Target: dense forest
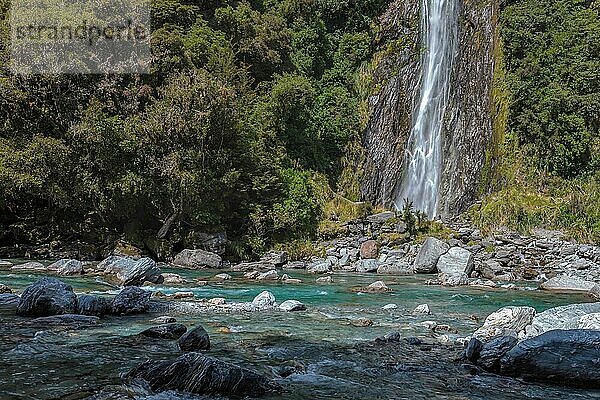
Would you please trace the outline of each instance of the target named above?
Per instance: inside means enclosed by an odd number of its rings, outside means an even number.
[[[247,259],[278,243],[312,239],[324,228],[323,220],[344,217],[335,200],[358,201],[357,174],[360,169],[360,139],[368,117],[367,97],[378,89],[370,86],[368,75],[384,46],[378,35],[378,18],[391,0],[257,0],[253,1],[159,0],[152,1],[152,72],[145,75],[107,75],[13,76],[9,71],[7,0],[0,1],[0,174],[0,246],[62,239],[101,243],[125,236],[126,240],[152,248],[151,240],[166,222],[172,222],[170,243],[193,241],[193,231],[225,230],[230,238],[229,254]],[[470,211],[469,216],[481,226],[502,225],[523,229],[539,226],[564,229],[585,240],[600,241],[600,79],[600,2],[580,0],[510,0],[501,5],[500,25],[503,67],[494,81],[509,105],[505,125],[496,141],[499,162],[484,202]]]

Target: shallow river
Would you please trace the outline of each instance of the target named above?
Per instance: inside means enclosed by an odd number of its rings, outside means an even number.
[[[187,326],[202,324],[210,334],[212,347],[208,353],[212,356],[254,369],[275,378],[284,388],[283,393],[267,399],[591,399],[600,399],[600,392],[548,385],[532,384],[486,374],[472,375],[472,369],[457,360],[462,347],[453,344],[439,345],[439,336],[445,334],[451,339],[467,336],[480,325],[488,314],[505,305],[530,305],[541,311],[554,306],[587,301],[579,296],[550,294],[533,290],[446,288],[424,285],[425,277],[384,277],[393,292],[380,294],[360,293],[351,289],[363,287],[383,277],[372,275],[333,275],[334,284],[320,285],[315,283],[316,276],[290,274],[304,282],[296,285],[243,280],[234,273],[234,279],[222,283],[212,282],[208,285],[150,286],[145,288],[167,294],[182,290],[195,292],[196,298],[225,297],[228,302],[250,301],[263,290],[270,290],[279,302],[289,299],[299,300],[309,308],[305,312],[285,313],[276,310],[245,314],[217,313],[190,315],[172,315]],[[129,317],[104,317],[98,326],[72,330],[33,326],[28,318],[15,317],[12,312],[0,309],[0,399],[115,399],[138,398],[163,399],[200,399],[204,397],[167,393],[146,397],[134,386],[124,385],[120,376],[148,358],[156,360],[174,358],[180,354],[174,341],[144,338],[136,334],[153,325],[149,320],[160,314]],[[93,277],[60,278],[72,285],[76,293],[116,294]],[[0,269],[0,281],[18,293],[41,276]],[[408,340],[395,344],[377,344],[372,340],[392,331],[400,331],[404,338],[420,338],[424,344],[409,344]],[[215,273],[168,269],[191,280],[209,278]],[[452,331],[434,333],[424,321],[432,321],[449,326]],[[431,315],[413,316],[412,309],[426,302],[432,311]],[[373,326],[356,326],[359,317],[373,320]],[[278,374],[284,369],[296,372],[283,379]],[[381,307],[391,303],[397,304],[398,309],[386,311]]]

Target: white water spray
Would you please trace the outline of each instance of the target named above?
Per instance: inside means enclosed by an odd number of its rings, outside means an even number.
[[[432,219],[437,216],[442,165],[442,141],[441,132],[445,109],[447,104],[450,84],[450,75],[454,57],[456,53],[457,21],[456,0],[422,0],[422,11],[421,22],[425,52],[423,58],[422,83],[419,104],[409,138],[406,155],[404,180],[396,199],[396,206],[401,209],[406,198],[412,201],[415,208],[425,213]]]

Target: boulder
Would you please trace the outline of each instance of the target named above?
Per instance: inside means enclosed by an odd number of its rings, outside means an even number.
[[[12,293],[12,290],[7,286],[3,284],[0,284],[0,294],[8,294]]]
[[[365,288],[361,290],[363,291],[373,293],[380,293],[393,291],[382,281],[376,281]]]
[[[186,333],[187,329],[185,325],[178,323],[166,323],[168,324],[163,324],[149,328],[141,332],[140,335],[152,338],[163,339],[179,339],[182,335]]]
[[[194,269],[218,268],[221,266],[222,260],[219,255],[203,250],[195,250],[185,249],[174,257],[173,264],[180,267]]]
[[[148,361],[140,365],[128,374],[126,378],[133,379],[140,378],[148,382],[151,389],[156,392],[169,391],[175,391],[206,395],[216,395],[240,397],[256,397],[280,390],[278,386],[265,377],[253,371],[197,353],[191,352],[182,355],[175,360],[161,361]]]
[[[387,304],[382,307],[383,310],[394,310],[398,308],[397,304],[389,303],[391,304]]]
[[[260,308],[270,308],[274,306],[276,301],[274,296],[271,292],[267,291],[263,291],[254,298],[252,302],[253,305]]]
[[[600,299],[600,284],[596,284],[590,291],[589,293],[591,297],[596,299]]]
[[[582,330],[553,330],[536,337],[522,341],[505,354],[500,361],[502,374],[519,377],[526,380],[547,381],[553,383],[564,383],[596,388],[600,387],[600,331]]]
[[[391,275],[396,275],[401,276],[414,274],[414,270],[410,263],[404,260],[400,260],[390,264],[384,264],[378,267],[377,272],[378,274]]]
[[[73,259],[62,259],[48,266],[48,269],[57,271],[57,274],[65,276],[80,275],[84,273],[83,265],[81,261]]]
[[[163,283],[166,284],[185,284],[186,282],[185,278],[177,274],[171,273],[162,273],[163,279]]]
[[[579,318],[578,323],[578,329],[596,330],[600,331],[600,313],[594,313],[588,314],[583,316]]]
[[[302,311],[306,310],[306,306],[302,303],[298,301],[294,300],[287,300],[282,303],[279,307],[280,310],[288,312],[298,311]]]
[[[463,273],[461,274],[455,274],[440,273],[438,276],[438,281],[440,285],[445,286],[449,286],[453,287],[458,286],[465,286],[469,284],[469,280],[467,275]]]
[[[240,272],[255,271],[267,271],[272,270],[276,268],[274,264],[267,262],[257,261],[259,262],[246,262],[238,264],[232,267],[232,271]]]
[[[179,347],[182,351],[189,351],[210,350],[210,339],[208,334],[205,329],[201,326],[197,326],[182,335],[179,339],[177,343]]]
[[[21,296],[17,311],[17,315],[38,317],[65,314],[72,314],[76,312],[77,304],[77,297],[73,291],[72,287],[56,279],[48,278],[43,278],[26,288]]]
[[[431,314],[430,308],[429,308],[428,304],[421,304],[414,309],[413,314],[423,314],[427,315]]]
[[[167,324],[174,323],[177,321],[176,318],[169,316],[160,316],[150,320],[150,322],[160,324]]]
[[[358,260],[355,264],[356,270],[356,272],[363,273],[370,273],[377,272],[377,271],[381,265],[380,261],[376,259],[360,259],[362,260]]]
[[[293,261],[286,263],[282,268],[285,270],[296,270],[305,269],[307,265],[306,266],[306,262],[302,261]]]
[[[81,315],[94,316],[98,316],[98,317],[109,314],[111,313],[112,305],[112,301],[109,299],[103,297],[91,295],[81,295],[78,297],[77,308],[77,313]]]
[[[589,314],[600,313],[600,302],[592,303],[574,304],[552,308],[536,315],[527,328],[524,335],[525,338],[531,338],[552,330],[559,329],[565,330],[572,329],[580,329],[579,322],[581,318]]]
[[[488,371],[499,372],[500,368],[500,361],[503,356],[517,344],[518,340],[515,336],[502,336],[484,344],[481,349],[476,363]]]
[[[267,253],[261,257],[261,261],[264,262],[273,264],[275,267],[280,268],[284,265],[289,261],[289,257],[287,253],[283,251],[279,252],[274,251]]]
[[[147,281],[153,283],[162,283],[165,278],[161,275],[161,271],[154,260],[147,258],[142,258],[134,262],[129,266],[120,270],[116,274],[116,276],[119,280],[122,286],[140,286]]]
[[[333,278],[330,276],[324,276],[326,277],[321,277],[316,279],[316,283],[319,284],[330,284],[333,282]]]
[[[39,262],[27,262],[27,263],[16,265],[11,267],[11,270],[26,270],[41,271],[45,271],[49,269],[41,263]]]
[[[273,270],[262,273],[261,273],[255,278],[258,280],[278,280],[279,277],[277,272],[276,270]]]
[[[432,237],[428,237],[420,249],[414,263],[414,269],[416,273],[436,273],[436,266],[439,258],[449,250],[448,244],[438,239]]]
[[[368,240],[364,242],[363,242],[360,247],[360,255],[362,259],[377,259],[379,255],[379,244],[374,240]]]
[[[314,274],[322,274],[326,273],[330,271],[330,264],[326,262],[314,262],[316,263],[312,263],[307,266],[307,273]]]
[[[582,292],[586,293],[591,291],[596,284],[594,282],[575,277],[570,277],[565,275],[561,275],[552,278],[545,282],[541,284],[541,288],[545,290],[560,292]]]
[[[519,333],[525,330],[526,327],[531,324],[536,314],[535,308],[529,307],[519,307],[509,306],[501,309],[489,315],[482,326],[472,336],[483,341],[489,341],[498,337],[505,336],[511,336],[518,337]]]
[[[464,351],[464,358],[474,363],[476,362],[480,355],[480,353],[483,347],[483,342],[476,338],[472,337],[467,344]]]
[[[474,268],[473,256],[471,252],[460,247],[452,247],[444,254],[440,256],[436,265],[438,270],[442,273],[449,275],[458,275],[463,274],[470,275]]]
[[[112,303],[111,313],[117,315],[125,315],[146,313],[149,308],[149,301],[151,293],[134,286],[123,288],[120,293],[116,295]]]
[[[0,294],[0,310],[11,310],[16,311],[20,301],[20,297],[18,295],[14,294],[4,293],[5,294]]]
[[[232,276],[228,274],[224,273],[220,274],[218,274],[214,276],[214,279],[222,281],[231,280],[232,278]]]

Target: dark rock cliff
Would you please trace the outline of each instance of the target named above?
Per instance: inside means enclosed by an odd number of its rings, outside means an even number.
[[[492,137],[492,102],[491,98],[494,66],[494,52],[498,7],[497,0],[457,0],[459,4],[458,49],[451,77],[451,89],[444,119],[443,134],[443,166],[439,212],[444,217],[453,216],[465,210],[476,197],[486,152]],[[361,194],[364,199],[378,205],[390,206],[395,199],[401,183],[405,148],[413,121],[413,113],[419,100],[422,51],[420,25],[421,2],[417,0],[403,1],[398,0],[392,3],[381,19],[380,47],[374,77],[374,94],[370,99],[370,120],[364,134],[365,162],[361,186]]]

